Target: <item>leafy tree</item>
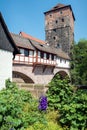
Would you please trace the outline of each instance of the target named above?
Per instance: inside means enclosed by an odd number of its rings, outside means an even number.
[[[80,84],[81,85],[87,85],[87,40],[81,40],[77,43],[79,44],[74,44],[73,51],[72,49],[71,62],[71,77],[72,83],[76,84],[76,85]]]

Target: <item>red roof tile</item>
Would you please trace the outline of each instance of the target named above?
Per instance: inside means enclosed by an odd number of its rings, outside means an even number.
[[[25,38],[28,38],[37,42],[42,43],[40,44],[45,44],[45,41],[41,40],[31,36],[30,35],[23,32],[20,32],[19,35]]]

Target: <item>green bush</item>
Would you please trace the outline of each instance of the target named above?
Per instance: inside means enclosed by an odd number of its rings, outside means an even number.
[[[70,129],[71,130],[85,130],[87,127],[87,89],[86,91],[82,90],[79,90],[75,92],[72,98],[70,98],[70,101],[66,104],[65,104],[61,107],[60,112],[61,116],[60,117],[60,121],[62,125],[67,125]]]
[[[48,105],[51,109],[60,109],[61,105],[67,103],[65,102],[69,102],[68,101],[71,96],[72,98],[73,92],[72,86],[69,84],[69,80],[67,79],[62,79],[62,81],[59,75],[56,75],[56,78],[55,76],[51,82],[50,82],[48,91],[47,91]]]
[[[9,79],[6,82],[6,89],[5,89],[1,91],[0,92],[0,129],[2,130],[7,129],[5,130],[12,128],[14,128],[14,130],[18,129],[17,130],[21,129],[20,130],[24,129],[24,126],[25,122],[23,122],[23,118],[24,110],[23,112],[24,107],[28,101],[28,103],[30,102],[32,98],[30,93],[26,91],[20,90],[17,88],[16,84],[12,83]]]
[[[69,83],[68,80],[64,79],[62,81],[58,75],[51,81],[49,89],[47,93],[48,99],[48,105],[50,108],[55,110],[55,109],[59,110],[60,117],[59,115],[58,120],[65,129],[66,130],[85,130],[87,127],[87,90],[83,90],[79,89],[77,90],[72,87]]]
[[[46,124],[46,120],[44,115],[45,115],[44,113],[40,113],[38,110],[38,101],[32,98],[32,97],[29,91],[21,90],[18,89],[16,85],[17,84],[12,83],[9,79],[6,82],[6,89],[5,89],[1,91],[0,92],[0,130],[5,130],[9,129],[14,128],[14,130],[24,130],[30,126],[34,126],[34,124],[38,122],[39,123]]]

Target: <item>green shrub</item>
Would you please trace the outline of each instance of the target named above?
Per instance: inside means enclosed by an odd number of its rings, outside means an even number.
[[[6,89],[7,88],[13,88],[17,87],[16,84],[16,83],[10,81],[10,79],[7,79],[5,82]]]
[[[78,90],[71,88],[73,87],[69,84],[68,80],[65,79],[61,80],[58,75],[51,81],[49,89],[47,93],[48,99],[48,103],[49,107],[55,110],[56,109],[60,110],[59,111],[58,116],[60,113],[60,117],[59,115],[58,120],[64,128],[66,130],[85,130],[87,127],[87,90],[83,90],[79,89]]]
[[[69,103],[65,104],[61,107],[60,112],[61,116],[60,117],[60,121],[62,125],[67,125],[70,129],[71,130],[85,130],[87,126],[87,89],[86,91],[82,90],[79,90],[75,92],[72,98],[71,97]]]
[[[30,126],[33,126],[35,127],[38,126],[34,124],[39,123],[41,123],[44,127],[46,124],[45,113],[40,113],[38,110],[38,100],[33,99],[29,91],[21,90],[17,88],[16,84],[15,84],[8,79],[7,81],[6,79],[6,89],[5,89],[1,91],[0,92],[0,130],[5,130],[9,129],[14,128],[14,130],[24,130]]]
[[[68,101],[71,96],[72,98],[73,92],[72,86],[69,84],[69,80],[67,79],[62,79],[62,81],[59,75],[55,75],[57,76],[50,82],[48,91],[47,91],[48,105],[51,109],[58,109],[62,106],[60,105],[67,103],[65,102],[69,102]]]
[[[24,129],[24,125],[25,127],[28,127],[23,124],[25,124],[25,122],[23,122],[23,118],[24,112],[23,110],[25,105],[26,105],[27,101],[28,103],[31,102],[32,96],[31,98],[31,94],[27,91],[19,90],[16,85],[17,84],[12,83],[9,79],[6,82],[6,89],[5,89],[1,91],[0,92],[0,130],[2,130],[7,129],[5,130],[12,128],[14,128],[14,130],[18,129],[17,130],[21,129],[20,130]]]

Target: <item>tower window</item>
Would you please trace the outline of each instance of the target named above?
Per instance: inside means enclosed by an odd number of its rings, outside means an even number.
[[[62,18],[62,22],[64,22],[64,18]]]
[[[61,48],[61,46],[58,42],[58,45],[57,43],[55,47],[57,48]]]
[[[52,14],[50,14],[50,17],[52,17]]]
[[[60,48],[60,44],[57,44],[57,48]]]
[[[53,29],[54,32],[56,32],[56,29]]]
[[[58,20],[56,20],[55,22],[57,25],[58,21]]]
[[[56,38],[54,35],[53,39],[55,40]]]
[[[62,14],[62,11],[60,11],[60,14]]]

